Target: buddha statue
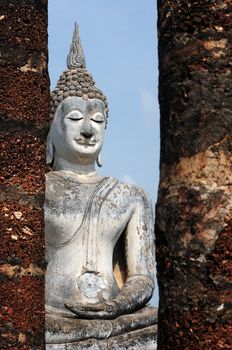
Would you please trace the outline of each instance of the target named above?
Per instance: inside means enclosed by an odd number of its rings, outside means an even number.
[[[92,77],[87,71],[78,28],[75,24],[72,44],[67,60],[67,69],[61,76],[51,97],[52,124],[48,135],[47,150],[47,162],[50,168],[46,178],[45,223],[46,252],[47,268],[45,289],[46,309],[46,350],[65,349],[113,349],[116,343],[119,349],[130,349],[130,343],[133,349],[155,349],[157,313],[155,308],[145,306],[151,298],[154,286],[154,278],[153,219],[151,202],[143,190],[133,185],[123,183],[114,178],[96,175],[95,163],[101,166],[100,154],[108,118],[108,107],[106,97],[96,87]]]

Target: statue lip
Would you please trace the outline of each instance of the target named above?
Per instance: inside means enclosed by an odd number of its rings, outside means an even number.
[[[78,140],[75,139],[76,142],[81,145],[92,146],[96,145],[97,141],[97,140],[89,142],[90,141],[85,141],[81,139],[76,139]]]

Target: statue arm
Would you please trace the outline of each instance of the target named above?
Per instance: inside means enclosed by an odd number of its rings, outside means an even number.
[[[127,226],[126,233],[126,251],[128,274],[128,278],[115,301],[124,312],[131,312],[142,307],[149,301],[152,296],[154,285],[154,235],[153,214],[151,202],[147,195],[142,190],[136,191],[138,196],[135,208],[132,216]]]
[[[97,304],[79,305],[67,302],[66,307],[80,317],[89,318],[103,318],[108,319],[115,318],[121,315],[129,313],[139,309],[145,305],[151,298],[154,287],[154,246],[153,223],[152,205],[149,199],[145,193],[136,189],[137,199],[132,215],[126,229],[126,250],[128,273],[128,279],[120,291],[117,297],[112,300],[102,303]]]

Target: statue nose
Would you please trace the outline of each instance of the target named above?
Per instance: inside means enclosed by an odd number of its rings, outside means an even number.
[[[80,132],[82,136],[88,139],[92,137],[93,135],[93,131],[90,125],[85,124]]]
[[[83,131],[82,130],[81,135],[88,139],[89,137],[90,139],[93,135],[94,134],[88,131]]]

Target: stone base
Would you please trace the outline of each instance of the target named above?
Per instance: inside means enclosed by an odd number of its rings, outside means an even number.
[[[147,307],[133,314],[121,316],[114,320],[84,320],[76,319],[72,320],[57,318],[53,316],[47,318],[46,345],[46,350],[110,350],[156,350],[157,332],[157,309],[152,307]]]
[[[149,327],[124,334],[107,339],[101,340],[93,339],[89,339],[85,341],[81,341],[72,343],[60,344],[46,344],[46,350],[99,350],[152,350],[156,350],[157,348],[156,344],[157,340],[157,324]]]

